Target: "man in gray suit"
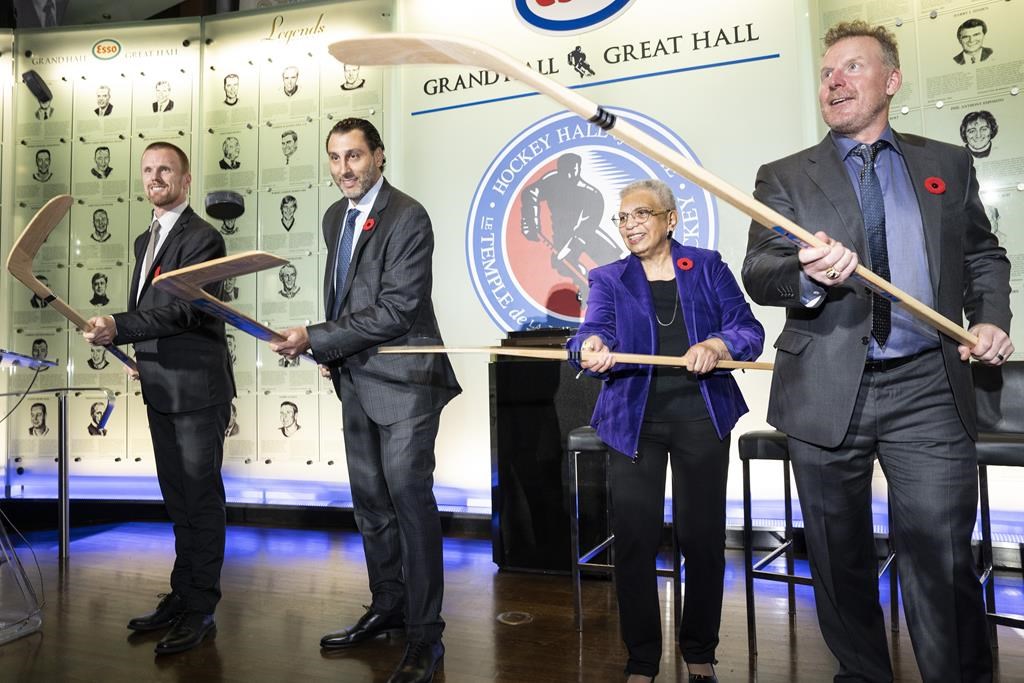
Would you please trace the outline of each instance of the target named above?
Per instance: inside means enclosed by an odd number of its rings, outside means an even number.
[[[382,175],[385,163],[384,145],[376,128],[365,119],[347,118],[333,125],[326,146],[333,179],[345,197],[331,205],[322,220],[329,265],[324,278],[326,322],[284,331],[287,341],[270,345],[274,351],[293,358],[308,349],[330,378],[343,405],[343,430],[357,526],[362,533],[372,599],[371,607],[352,627],[323,636],[321,646],[326,649],[345,648],[403,626],[409,639],[404,656],[388,683],[430,682],[443,654],[441,608],[443,589],[442,533],[433,491],[434,447],[442,407],[461,391],[446,355],[429,354],[377,355],[378,348],[416,343],[443,344],[431,301],[433,236],[430,219],[420,203],[391,186]]]
[[[853,21],[829,29],[820,73],[819,104],[830,133],[817,145],[759,169],[754,196],[805,227],[827,226],[830,234],[816,233],[829,247],[801,249],[757,224],[751,226],[742,276],[748,293],[758,304],[786,307],[787,323],[779,337],[767,421],[787,434],[802,509],[820,627],[839,664],[836,681],[891,681],[892,676],[882,612],[879,605],[871,509],[871,478],[876,455],[887,479],[892,510],[890,529],[897,550],[906,614],[918,665],[925,681],[984,681],[992,676],[984,605],[970,550],[977,496],[976,413],[968,359],[999,366],[1014,350],[1009,338],[1009,264],[985,216],[970,155],[963,148],[890,130],[888,107],[902,80],[895,40],[884,28]],[[849,277],[861,261],[919,300],[958,322],[965,312],[977,345],[958,345],[866,289],[862,281]]]

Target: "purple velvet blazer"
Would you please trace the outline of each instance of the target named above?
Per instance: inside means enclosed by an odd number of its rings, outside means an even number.
[[[725,343],[734,360],[753,361],[762,353],[765,330],[755,318],[734,276],[716,251],[684,246],[673,240],[672,253],[681,307],[691,344],[717,336]],[[585,320],[566,348],[576,352],[591,335],[598,335],[611,350],[626,353],[658,354],[658,347],[653,298],[640,259],[632,256],[592,270]],[[651,381],[652,367],[632,364],[616,364],[607,374],[599,375],[604,381],[591,422],[601,439],[613,449],[635,455]],[[701,377],[700,390],[719,437],[724,438],[748,409],[737,384],[729,371],[717,371]]]

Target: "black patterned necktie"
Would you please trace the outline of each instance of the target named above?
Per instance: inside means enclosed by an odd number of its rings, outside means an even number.
[[[334,295],[331,319],[336,319],[340,313],[341,296],[350,266],[354,236],[355,222],[359,212],[356,208],[350,208],[347,214],[341,237],[336,263],[334,286]]]
[[[860,144],[852,151],[864,161],[859,177],[860,198],[865,230],[867,238],[871,271],[889,281],[890,275],[886,235],[884,199],[874,165],[878,151],[887,143],[878,140],[872,145]],[[884,346],[891,331],[891,301],[873,292],[872,297],[872,335],[880,346]]]

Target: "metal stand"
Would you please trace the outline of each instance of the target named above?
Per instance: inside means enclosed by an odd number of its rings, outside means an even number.
[[[105,425],[115,403],[115,397],[112,390],[95,387],[68,387],[62,388],[33,390],[29,392],[13,392],[0,394],[0,398],[40,395],[56,395],[58,400],[57,443],[58,487],[58,516],[59,560],[64,561],[69,557],[70,532],[69,458],[68,439],[68,413],[67,406],[69,392],[103,394],[107,402],[101,426]]]
[[[42,626],[41,607],[38,598],[14,549],[2,519],[0,519],[0,645],[12,641],[40,630]]]

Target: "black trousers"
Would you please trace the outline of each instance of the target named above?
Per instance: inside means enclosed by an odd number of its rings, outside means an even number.
[[[887,372],[864,372],[849,430],[839,449],[826,449],[790,438],[789,446],[803,517],[819,623],[825,641],[840,663],[835,681],[891,681],[893,677],[879,596],[871,505],[871,481],[876,454],[887,481],[892,512],[890,531],[895,547],[905,614],[919,670],[925,683],[992,681],[992,664],[982,592],[971,551],[971,538],[976,518],[978,484],[976,449],[960,421],[940,353],[934,353]]]
[[[685,561],[685,594],[678,642],[686,663],[713,663],[719,639],[724,578],[725,516],[726,487],[729,462],[729,437],[720,441],[710,419],[685,422],[644,422],[638,448],[639,458],[635,463],[627,456],[611,449],[609,469],[610,488],[612,497],[616,584],[622,637],[629,655],[625,673],[656,676],[662,652],[661,614],[657,583],[656,558],[664,522],[664,494],[667,462],[671,461],[674,528],[678,544]]]
[[[356,523],[362,537],[372,599],[371,609],[381,614],[405,612],[407,638],[432,642],[440,640],[445,625],[440,615],[444,589],[441,522],[433,491],[434,445],[439,426],[440,410],[387,425],[378,425],[367,415],[347,373],[341,373],[339,389],[342,402],[345,448]]]
[[[184,598],[186,609],[212,614],[221,596],[220,575],[224,557],[226,530],[225,493],[221,474],[223,455],[224,433],[230,416],[230,402],[186,413],[162,414],[151,407],[147,409],[159,484],[168,513],[173,523],[176,556],[170,579],[171,589]]]

